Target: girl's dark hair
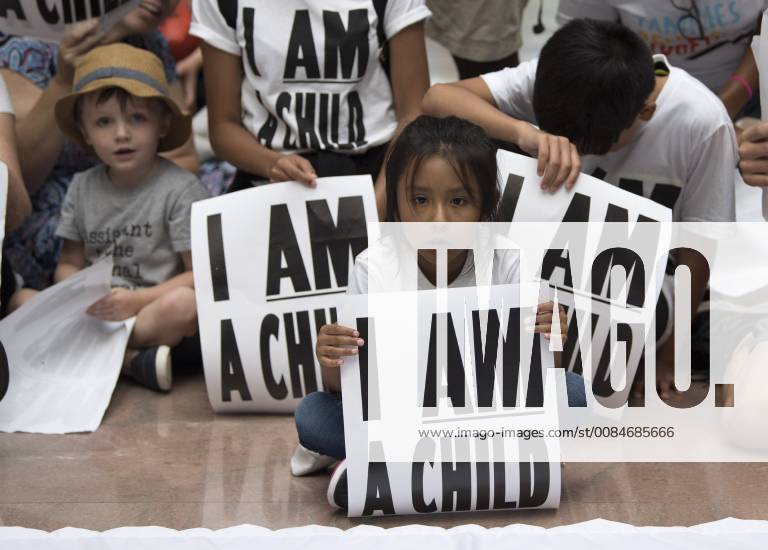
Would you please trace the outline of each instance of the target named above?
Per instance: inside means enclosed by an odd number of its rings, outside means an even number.
[[[483,221],[494,221],[500,198],[495,145],[480,127],[468,121],[454,117],[440,118],[423,115],[413,121],[402,131],[389,153],[386,165],[386,188],[387,202],[386,221],[391,222],[400,221],[401,217],[398,207],[397,196],[398,185],[402,180],[409,189],[413,184],[413,178],[423,160],[435,156],[445,159],[451,165],[470,196],[481,200],[481,215]],[[481,196],[475,197],[476,193],[471,185],[472,180],[477,183]]]

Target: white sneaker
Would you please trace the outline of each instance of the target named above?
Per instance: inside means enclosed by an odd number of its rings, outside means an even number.
[[[290,460],[290,467],[292,475],[298,477],[308,475],[325,469],[337,462],[337,459],[317,453],[306,448],[299,444],[294,451]]]
[[[158,391],[166,392],[170,391],[172,384],[172,371],[171,350],[169,346],[163,345],[157,347],[147,348],[139,351],[137,355],[131,360],[128,366],[128,373],[134,380],[148,388]]]

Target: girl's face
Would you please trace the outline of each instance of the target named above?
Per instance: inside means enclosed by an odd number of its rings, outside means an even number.
[[[412,185],[408,186],[404,180],[399,182],[397,192],[398,209],[401,222],[464,222],[468,223],[480,221],[482,212],[481,193],[477,182],[471,180],[467,185],[463,184],[452,165],[442,157],[434,156],[424,159],[413,176]]]
[[[467,185],[463,184],[452,165],[441,156],[433,156],[424,159],[413,176],[412,185],[408,185],[404,178],[398,183],[397,198],[399,215],[402,222],[460,222],[469,223],[481,221],[482,214],[481,193],[477,182],[471,180]],[[419,263],[423,273],[434,285],[437,259],[435,250],[419,250]],[[447,256],[448,266],[448,281],[452,281],[460,272],[466,258],[466,252],[458,250],[449,250]]]

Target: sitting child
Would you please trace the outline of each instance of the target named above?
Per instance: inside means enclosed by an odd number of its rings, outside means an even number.
[[[123,44],[115,44],[94,49],[80,59],[76,67],[73,92],[59,100],[55,109],[57,123],[65,135],[92,149],[104,164],[76,175],[69,188],[63,205],[57,233],[64,241],[60,259],[54,275],[54,282],[59,282],[104,257],[113,257],[112,292],[89,307],[87,314],[104,321],[123,321],[135,317],[123,370],[138,382],[154,390],[169,391],[172,383],[170,348],[198,330],[190,248],[190,216],[192,203],[208,196],[195,176],[159,156],[159,152],[171,150],[186,142],[190,134],[190,121],[168,95],[168,85],[161,60],[149,52]],[[14,300],[17,306],[32,295],[33,291],[26,290]]]
[[[482,129],[471,123],[454,117],[441,119],[422,115],[409,124],[397,139],[388,157],[386,170],[387,222],[456,222],[473,223],[494,221],[499,206],[500,194],[495,146]],[[294,415],[300,444],[291,460],[292,473],[301,475],[322,469],[337,461],[342,461],[332,476],[327,495],[330,505],[346,508],[346,469],[340,369],[345,357],[354,356],[364,343],[355,329],[335,324],[321,327],[316,346],[316,356],[322,368],[323,384],[327,391],[309,394],[300,403]],[[372,261],[368,250],[360,253],[356,259],[347,290],[347,294],[364,294],[378,291],[377,278],[391,276],[386,266],[398,263],[397,256]],[[481,262],[471,251],[452,250],[448,254],[447,287],[471,287],[477,284],[477,267]],[[519,259],[515,251],[496,251],[493,256],[491,281],[493,285],[519,283]],[[436,251],[420,250],[418,254],[418,289],[428,289],[436,287]],[[587,403],[583,378],[567,371],[566,380],[569,407],[586,407]],[[554,303],[539,304],[534,330],[548,338],[553,325]],[[567,338],[567,323],[562,306],[558,312],[563,341]]]

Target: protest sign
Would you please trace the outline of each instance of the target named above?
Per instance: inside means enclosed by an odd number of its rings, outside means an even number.
[[[192,248],[201,342],[209,400],[217,412],[292,412],[303,396],[322,388],[319,366],[316,362],[314,350],[317,332],[322,325],[336,320],[338,299],[344,294],[355,256],[368,247],[368,223],[378,220],[371,176],[320,178],[316,189],[294,182],[272,184],[196,203],[192,212]]]
[[[12,432],[19,431],[55,434],[92,431],[97,429],[109,403],[121,368],[130,330],[125,323],[108,323],[97,320],[85,314],[87,308],[110,291],[112,260],[97,263],[38,294],[19,309],[0,322],[0,358],[7,368],[8,377],[5,392],[0,387],[0,431]]]
[[[764,109],[768,110],[768,91],[768,24],[767,11],[763,14],[760,34],[753,37],[751,47],[759,74],[759,82],[760,104]],[[768,220],[768,189],[762,188],[762,214],[764,219]],[[768,120],[768,114],[763,112],[762,119],[764,121]]]
[[[5,221],[7,204],[8,184],[8,174],[7,167],[4,163],[0,162],[0,248],[2,247],[5,235]],[[0,401],[7,391],[9,379],[8,365],[6,356],[3,349],[0,346]]]
[[[7,165],[1,162],[0,163],[0,244],[1,246],[5,235],[5,222],[7,205],[8,185],[8,172]]]
[[[617,407],[626,403],[633,379],[641,359],[647,333],[654,325],[653,320],[664,276],[665,263],[653,261],[669,247],[669,223],[672,219],[671,209],[582,173],[572,191],[561,189],[555,194],[539,189],[536,160],[500,150],[498,158],[503,190],[501,221],[524,222],[555,222],[563,224],[563,230],[558,232],[542,262],[528,276],[547,280],[561,303],[568,311],[568,341],[564,350],[564,366],[577,373],[584,373],[603,403]],[[612,357],[611,340],[619,330],[618,339],[626,344],[627,369],[622,391],[616,391],[610,384],[610,368]],[[616,266],[622,267],[629,282],[625,299],[622,303],[609,297],[611,271]],[[639,230],[639,225],[651,224],[659,231],[650,246]],[[589,296],[591,312],[577,311],[576,296]],[[624,235],[616,234],[610,222],[627,223]],[[660,325],[671,326],[671,317],[668,309],[657,321]],[[611,324],[611,314],[617,315],[617,307],[624,318],[619,327]],[[609,222],[584,225],[583,230],[572,231],[573,222]],[[597,238],[586,238],[589,231],[601,232]],[[611,252],[599,256],[599,249]],[[590,342],[586,350],[583,341]],[[586,258],[598,260],[596,264]],[[593,368],[584,368],[585,363]]]
[[[107,31],[126,14],[139,5],[140,0],[40,0],[36,1],[18,0],[0,0],[0,32],[10,35],[31,37],[58,43],[74,25],[93,18],[99,18],[102,30]]]
[[[342,366],[342,377],[349,516],[356,516],[558,507],[560,495],[559,442],[534,437],[533,431],[544,433],[557,426],[557,405],[552,354],[543,339],[533,333],[531,320],[539,301],[539,284],[529,284],[372,294],[346,297],[340,310],[340,324],[358,329],[366,344]]]

